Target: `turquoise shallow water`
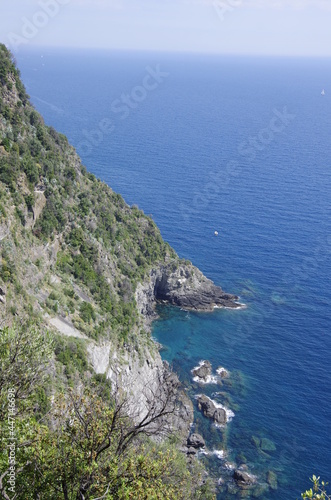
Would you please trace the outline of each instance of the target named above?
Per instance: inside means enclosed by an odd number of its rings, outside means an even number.
[[[224,392],[213,399],[230,407],[235,415],[224,431],[215,428],[197,412],[195,428],[205,435],[210,449],[226,446],[227,457],[209,460],[216,477],[231,475],[224,463],[246,459],[251,471],[263,482],[268,470],[276,471],[279,489],[262,494],[265,499],[296,499],[308,484],[308,478],[314,472],[331,481],[331,369],[330,259],[331,251],[330,213],[331,175],[331,62],[327,60],[301,60],[220,58],[204,56],[78,52],[28,51],[17,55],[23,78],[33,101],[48,123],[66,134],[81,154],[86,167],[122,193],[129,204],[137,204],[157,222],[165,239],[184,257],[192,260],[204,273],[227,291],[237,293],[248,307],[241,311],[218,310],[211,314],[190,313],[169,307],[159,307],[160,318],[154,325],[153,335],[167,348],[161,354],[173,365],[190,394]],[[142,83],[148,67],[156,68],[157,63],[169,75],[123,119],[112,111],[112,102]],[[200,388],[192,382],[191,370],[201,359],[209,359],[215,369],[221,364],[231,372],[231,378],[221,386],[211,385]],[[272,440],[275,450],[262,453],[255,445],[252,436]],[[112,134],[94,135],[103,119],[110,119],[116,126]],[[285,108],[288,122],[272,122]],[[236,498],[225,487],[219,498]],[[88,136],[89,147],[83,146]]]

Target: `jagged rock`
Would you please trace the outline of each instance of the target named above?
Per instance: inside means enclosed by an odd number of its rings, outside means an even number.
[[[200,270],[191,264],[174,262],[165,265],[161,265],[157,268],[152,270],[147,281],[137,286],[136,291],[136,301],[140,312],[144,316],[149,324],[155,317],[155,302],[160,301],[175,305],[188,310],[211,311],[216,307],[221,307],[238,308],[243,306],[235,302],[239,297],[226,293],[203,275]]]
[[[196,449],[192,447],[189,447],[187,451],[187,455],[195,455],[196,453]]]
[[[194,369],[193,370],[192,372],[194,376],[198,377],[204,381],[207,381],[208,377],[210,377],[212,372],[212,366],[210,362],[208,361],[203,361],[200,365],[200,366]]]
[[[187,441],[187,445],[190,447],[196,448],[200,448],[205,446],[205,442],[203,438],[200,434],[196,433],[195,433],[190,436],[189,437]]]
[[[267,482],[272,490],[276,490],[278,486],[277,483],[277,477],[276,473],[270,470],[267,474]]]
[[[221,288],[217,286],[210,280],[205,277],[197,268],[190,264],[183,264],[173,267],[171,265],[161,268],[156,274],[154,293],[156,300],[165,301],[183,308],[198,310],[212,310],[215,306],[224,307],[236,308],[240,306],[234,302],[238,297],[224,292]]]
[[[207,418],[210,418],[214,420],[214,422],[221,424],[225,424],[227,420],[226,414],[225,410],[221,408],[217,408],[214,403],[211,399],[204,395],[202,395],[198,397],[198,407]]]

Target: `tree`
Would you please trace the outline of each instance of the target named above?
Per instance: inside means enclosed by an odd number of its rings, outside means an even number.
[[[82,394],[71,390],[68,395],[61,395],[54,401],[52,410],[48,416],[48,424],[37,427],[34,432],[35,436],[32,443],[26,447],[26,465],[18,486],[20,494],[16,498],[50,500],[54,498],[68,500],[83,500],[99,498],[125,500],[129,499],[170,500],[199,498],[199,475],[197,470],[194,479],[188,470],[185,457],[177,450],[168,447],[164,448],[146,439],[141,430],[143,423],[133,424],[126,429],[128,418],[122,414],[122,407],[115,404],[109,407],[97,395],[86,389]],[[132,437],[134,428],[139,429],[134,441]]]
[[[305,492],[301,494],[301,495],[303,499],[324,500],[331,500],[331,495],[327,494],[326,487],[327,483],[323,482],[325,481],[320,481],[320,476],[316,477],[314,474],[310,480],[313,484],[313,488],[311,488]]]
[[[14,395],[18,412],[26,411],[30,396],[34,393],[36,387],[41,385],[45,376],[45,367],[49,360],[52,354],[52,339],[48,333],[40,331],[36,325],[30,325],[24,322],[14,324],[11,328],[7,326],[0,328],[0,422],[5,418],[7,402],[7,394],[8,390],[12,391]]]

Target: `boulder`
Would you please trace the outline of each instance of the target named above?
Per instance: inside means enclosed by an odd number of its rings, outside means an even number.
[[[206,396],[202,395],[198,397],[198,407],[206,417],[211,418],[213,418],[215,413],[216,407],[212,400]]]
[[[192,370],[193,375],[202,379],[205,381],[211,376],[212,370],[212,366],[210,362],[208,361],[203,361],[200,365],[200,366]]]
[[[195,455],[196,453],[196,449],[192,447],[189,447],[187,451],[187,455]]]
[[[221,424],[226,424],[227,420],[227,418],[225,410],[221,408],[216,408],[216,409],[213,416],[214,422]]]
[[[200,434],[196,433],[191,434],[187,440],[187,443],[188,447],[199,448],[203,447],[205,446],[205,442],[203,438]]]
[[[221,408],[217,408],[213,401],[208,397],[204,395],[198,396],[198,407],[207,418],[211,418],[215,422],[223,425],[227,422],[227,418],[225,410]]]

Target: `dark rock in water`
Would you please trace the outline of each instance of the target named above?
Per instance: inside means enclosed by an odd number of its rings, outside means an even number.
[[[205,442],[203,438],[200,434],[194,433],[187,439],[187,445],[190,447],[196,448],[200,448],[205,446]]]
[[[227,418],[225,410],[220,408],[217,408],[215,411],[213,418],[216,423],[222,424],[226,424],[227,420]]]
[[[264,451],[275,451],[276,449],[276,447],[274,443],[270,440],[266,438],[262,438],[260,444],[260,448]]]
[[[210,377],[212,372],[212,366],[210,362],[208,361],[203,361],[200,366],[194,369],[193,370],[193,375],[202,379],[205,381],[207,381],[208,377]]]
[[[277,477],[276,473],[272,471],[268,471],[267,476],[267,481],[269,485],[272,490],[276,490],[278,486],[277,483]]]
[[[217,408],[213,401],[208,397],[204,395],[202,395],[198,397],[198,407],[207,418],[210,418],[214,420],[214,422],[221,424],[225,424],[227,421],[226,413],[224,409],[220,408]]]
[[[233,477],[236,481],[239,486],[246,485],[251,485],[255,483],[255,478],[247,472],[244,471],[239,469],[236,469],[233,474]]]

